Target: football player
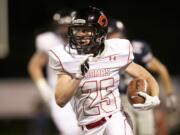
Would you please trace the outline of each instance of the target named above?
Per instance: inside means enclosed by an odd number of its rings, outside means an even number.
[[[153,55],[149,45],[144,41],[136,40],[132,40],[131,43],[133,47],[134,61],[135,62],[148,69],[149,71],[157,73],[162,81],[164,88],[166,96],[166,100],[167,106],[169,109],[174,110],[176,105],[176,98],[173,91],[173,86],[167,68]],[[126,91],[126,87],[128,83],[132,78],[131,78],[124,74],[121,74],[121,78],[124,78],[124,81],[121,81],[119,87],[121,95],[122,100],[126,111],[130,114],[134,124],[134,132],[136,132],[140,135],[149,134],[154,135],[155,133],[154,126],[155,128],[154,115],[152,110],[151,110],[143,112],[138,112],[133,110],[127,103]],[[126,32],[124,24],[120,21],[115,19],[111,19],[109,22],[109,26],[108,37],[109,39],[114,38],[126,39]]]
[[[63,108],[60,108],[55,102],[54,96],[54,91],[57,78],[56,74],[47,66],[48,64],[48,53],[47,53],[50,48],[54,46],[59,46],[67,42],[67,37],[68,25],[70,24],[74,11],[65,8],[58,11],[53,15],[53,30],[51,31],[39,34],[36,38],[36,50],[29,62],[28,69],[29,73],[37,88],[43,100],[48,106],[50,109],[51,115],[54,122],[57,128],[62,135],[79,135],[79,131],[80,131],[75,114],[70,103],[66,103],[68,104]],[[43,71],[44,67],[46,67],[47,71],[47,79]],[[68,128],[71,127],[70,129]]]
[[[79,125],[81,126],[83,135],[96,135],[94,134],[103,135],[124,135],[122,134],[133,135],[132,129],[126,118],[126,116],[122,109],[120,97],[118,89],[119,81],[119,72],[123,71],[135,78],[139,77],[145,79],[150,86],[151,96],[141,92],[138,94],[146,98],[146,102],[143,104],[134,104],[133,107],[138,110],[148,110],[160,104],[160,101],[158,97],[159,87],[155,80],[149,72],[139,65],[133,62],[133,52],[132,47],[129,41],[125,39],[114,39],[106,40],[106,36],[108,27],[108,20],[105,14],[98,8],[89,6],[88,8],[78,10],[71,22],[68,32],[69,43],[67,45],[63,45],[52,48],[49,52],[49,66],[57,73],[58,77],[55,94],[56,102],[60,107],[64,107],[70,100],[76,113]]]

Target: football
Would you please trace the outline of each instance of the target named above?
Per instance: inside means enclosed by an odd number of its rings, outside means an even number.
[[[148,84],[146,80],[138,78],[135,79],[131,80],[129,84],[128,83],[127,92],[127,96],[129,101],[131,105],[134,104],[143,103],[145,102],[145,98],[141,96],[140,96],[136,93],[141,91],[146,93],[149,94],[148,88]]]

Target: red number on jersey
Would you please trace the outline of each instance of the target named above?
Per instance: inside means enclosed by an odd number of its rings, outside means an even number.
[[[117,109],[116,101],[115,97],[111,88],[114,86],[114,78],[109,78],[107,79],[106,79],[98,81],[87,81],[83,84],[82,89],[82,94],[87,94],[85,101],[84,99],[83,108],[84,112],[86,116],[89,115],[98,115],[102,113],[100,112],[104,112],[108,113],[114,110],[115,109]]]

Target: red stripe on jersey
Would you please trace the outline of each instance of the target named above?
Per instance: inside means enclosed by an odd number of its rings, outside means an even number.
[[[124,121],[124,129],[125,135],[126,135],[126,118]]]
[[[64,69],[62,63],[60,59],[57,55],[53,50],[50,50],[50,52],[52,52],[58,60],[61,66],[63,71],[64,71]]]
[[[130,55],[131,49],[131,45],[129,43],[129,53],[128,57],[127,64],[129,63]]]

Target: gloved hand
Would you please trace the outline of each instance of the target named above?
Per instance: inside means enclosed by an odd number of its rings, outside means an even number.
[[[83,79],[85,74],[87,73],[89,69],[89,65],[88,60],[89,62],[89,57],[92,57],[94,55],[92,54],[87,54],[89,55],[85,55],[82,59],[80,63],[80,66],[76,74],[75,73],[75,78],[79,79]]]
[[[38,89],[37,90],[39,91],[40,95],[44,101],[48,106],[49,108],[50,106],[50,101],[52,98],[54,94],[52,89],[50,87],[45,79],[46,78],[42,78],[38,80],[35,82],[35,83]]]
[[[133,104],[133,108],[137,110],[138,110],[142,111],[140,110],[144,111],[142,110],[147,110],[151,109],[156,106],[160,104],[160,101],[158,96],[151,96],[143,92],[137,92],[138,94],[139,95],[145,98],[145,103],[143,104]]]
[[[171,94],[167,96],[165,102],[165,104],[168,109],[168,110],[173,111],[177,110],[176,109],[177,103],[177,99],[175,95],[173,94]]]

